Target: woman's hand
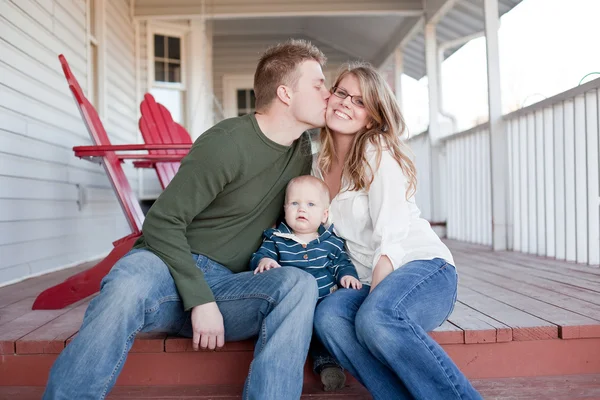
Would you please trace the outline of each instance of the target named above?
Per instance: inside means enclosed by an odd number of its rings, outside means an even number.
[[[386,277],[393,272],[393,266],[390,260],[386,255],[382,255],[379,260],[373,271],[371,287],[370,292],[372,292],[379,283]]]
[[[346,275],[342,277],[340,281],[341,285],[345,288],[351,288],[356,289],[358,290],[362,288],[362,283],[356,278],[350,275]]]

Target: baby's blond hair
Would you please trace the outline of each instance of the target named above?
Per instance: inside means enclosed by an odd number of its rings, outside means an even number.
[[[314,176],[310,175],[303,175],[292,179],[288,184],[286,190],[286,195],[285,200],[287,203],[288,194],[289,190],[294,184],[307,183],[312,184],[318,187],[322,195],[325,204],[329,207],[330,201],[330,197],[329,190],[327,186],[324,181]]]

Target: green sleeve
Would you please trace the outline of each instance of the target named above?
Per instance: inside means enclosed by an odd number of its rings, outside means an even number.
[[[191,250],[186,237],[187,228],[194,218],[203,211],[236,176],[240,170],[240,159],[237,146],[225,132],[209,130],[195,143],[189,153],[184,159],[178,172],[150,209],[143,224],[143,236],[146,247],[162,259],[169,268],[186,311],[198,305],[215,301],[211,290],[205,280],[202,272],[196,265],[191,255]]]

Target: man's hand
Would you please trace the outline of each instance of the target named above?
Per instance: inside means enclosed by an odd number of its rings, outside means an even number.
[[[193,331],[193,349],[197,351],[199,347],[204,350],[214,350],[223,347],[224,343],[224,325],[222,315],[215,301],[208,303],[193,307],[191,314],[192,327]]]
[[[270,258],[266,257],[260,260],[258,266],[254,271],[254,274],[256,274],[264,272],[269,270],[273,268],[280,268],[281,266],[274,260]]]
[[[379,260],[373,271],[371,288],[370,289],[370,293],[374,290],[377,285],[391,273],[394,271],[393,266],[390,260],[386,255],[382,255]]]
[[[362,283],[356,278],[350,275],[346,275],[342,277],[340,282],[343,287],[346,288],[350,288],[356,289],[358,290],[362,288]]]

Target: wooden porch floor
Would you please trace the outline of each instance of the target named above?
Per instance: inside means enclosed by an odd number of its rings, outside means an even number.
[[[460,279],[458,301],[450,319],[431,334],[445,349],[470,379],[480,379],[595,374],[589,386],[596,396],[580,398],[600,398],[600,267],[579,265],[512,252],[493,252],[486,247],[453,241],[446,241],[455,257]],[[43,386],[49,369],[57,355],[77,332],[89,299],[62,310],[50,311],[31,311],[35,295],[89,265],[79,267],[42,276],[0,289],[0,386]],[[137,338],[117,385],[126,386],[165,385],[237,385],[242,383],[252,356],[253,346],[250,342],[228,343],[224,352],[191,352],[190,340],[158,334],[140,334]],[[498,391],[502,385],[488,385],[488,389]]]

